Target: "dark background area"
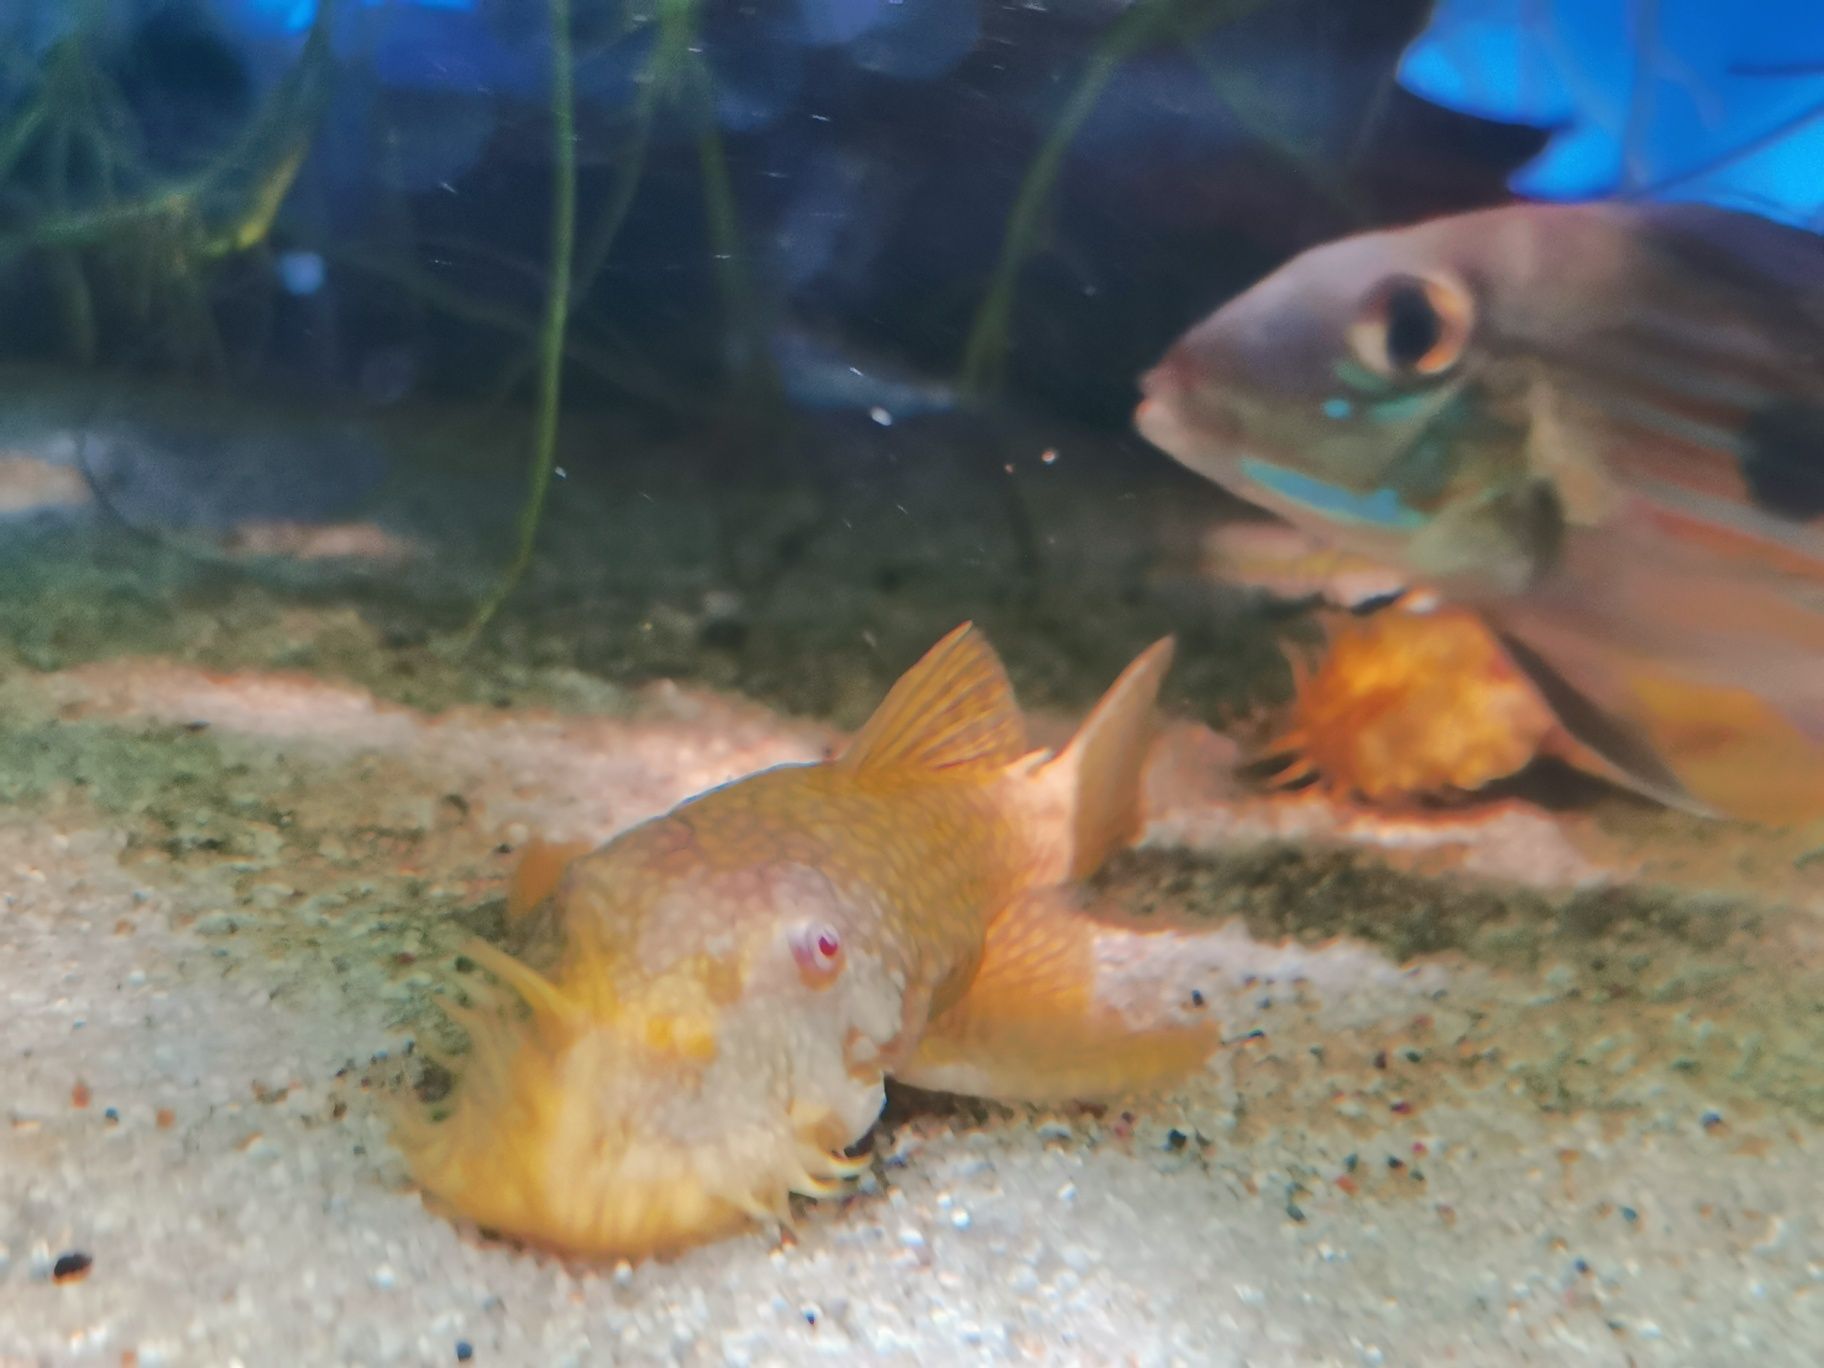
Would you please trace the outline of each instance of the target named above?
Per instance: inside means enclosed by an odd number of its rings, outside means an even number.
[[[1138,372],[1187,324],[1303,247],[1349,231],[1502,200],[1506,175],[1541,146],[1543,134],[1482,123],[1426,105],[1393,85],[1394,62],[1428,15],[1420,0],[983,4],[974,43],[937,72],[906,74],[944,33],[884,30],[847,44],[811,41],[804,6],[708,2],[691,12],[711,99],[662,98],[641,153],[637,100],[654,53],[653,25],[617,6],[577,0],[579,256],[640,161],[624,223],[576,303],[571,335],[591,359],[568,370],[565,401],[575,407],[640,408],[670,419],[698,418],[760,348],[798,402],[817,403],[824,372],[893,364],[920,378],[953,379],[994,277],[1018,194],[1087,71],[1148,5],[1163,19],[1117,66],[1068,146],[1022,253],[999,377],[1006,398],[1078,423],[1125,426]],[[0,174],[0,357],[191,377],[383,406],[411,397],[527,394],[530,342],[547,279],[552,166],[545,6],[534,2],[412,11],[408,30],[375,31],[376,12],[344,5],[319,62],[301,33],[253,32],[190,0],[96,6],[107,22],[45,30],[51,0],[0,84],[0,152],[36,107],[53,111]],[[220,245],[295,147],[302,161],[267,232],[228,251]],[[727,166],[733,238],[713,232],[703,156],[712,143]],[[129,213],[175,188],[193,189],[190,215]],[[782,328],[814,335],[812,356],[779,345]],[[930,25],[960,24],[957,6],[932,5]],[[54,137],[58,110],[91,117]]]

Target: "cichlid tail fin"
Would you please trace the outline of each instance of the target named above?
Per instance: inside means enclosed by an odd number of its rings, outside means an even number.
[[[948,633],[900,678],[836,763],[856,774],[911,772],[957,776],[996,773],[1028,753],[1025,726],[1000,659],[971,623],[965,623]]]

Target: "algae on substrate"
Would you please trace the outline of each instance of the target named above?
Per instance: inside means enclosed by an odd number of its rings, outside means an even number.
[[[1824,1119],[1824,1080],[1814,1063],[1824,1051],[1824,986],[1816,972],[1781,970],[1806,963],[1813,914],[1737,898],[1626,883],[1553,891],[1402,872],[1364,851],[1265,844],[1220,853],[1144,848],[1118,856],[1095,880],[1100,890],[1135,912],[1217,923],[1239,917],[1256,940],[1317,945],[1342,937],[1377,945],[1398,965],[1443,956],[1535,987],[1522,1002],[1457,1003],[1480,1011],[1485,1035],[1509,1057],[1512,1074],[1544,1107],[1625,1107],[1667,1072],[1750,1105],[1776,1105],[1810,1120]],[[1630,1060],[1648,1073],[1647,1081],[1613,1072],[1612,1058]]]

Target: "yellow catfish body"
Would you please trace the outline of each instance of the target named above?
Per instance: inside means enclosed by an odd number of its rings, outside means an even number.
[[[398,1138],[423,1189],[482,1227],[574,1254],[631,1257],[669,1250],[786,1214],[789,1193],[830,1194],[860,1166],[843,1154],[878,1117],[886,1076],[1013,1099],[1103,1095],[1149,1084],[1200,1062],[1216,1040],[1210,1024],[1135,1025],[1097,992],[1094,959],[1114,931],[1076,908],[1069,886],[1137,832],[1141,767],[1153,736],[1155,695],[1172,653],[1163,640],[1130,665],[1063,752],[1031,751],[1003,669],[986,643],[965,624],[904,676],[847,750],[831,762],[777,767],[707,792],[567,863],[576,851],[533,851],[513,892],[520,912],[554,884],[555,949],[539,967],[478,943],[469,952],[519,999],[461,1017],[473,1041],[445,1118],[408,1117]]]
[[[1667,802],[1758,817],[1824,816],[1824,238],[1707,205],[1514,205],[1341,240],[1302,254],[1187,333],[1143,381],[1138,427],[1166,453],[1311,533],[1476,609],[1597,767]],[[1753,777],[1768,754],[1798,755],[1771,789]]]

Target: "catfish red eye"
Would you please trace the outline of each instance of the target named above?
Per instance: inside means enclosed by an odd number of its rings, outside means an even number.
[[[822,986],[832,981],[840,970],[843,951],[841,936],[836,928],[827,924],[813,924],[796,929],[791,936],[791,947],[794,960],[807,983],[816,986]]]

